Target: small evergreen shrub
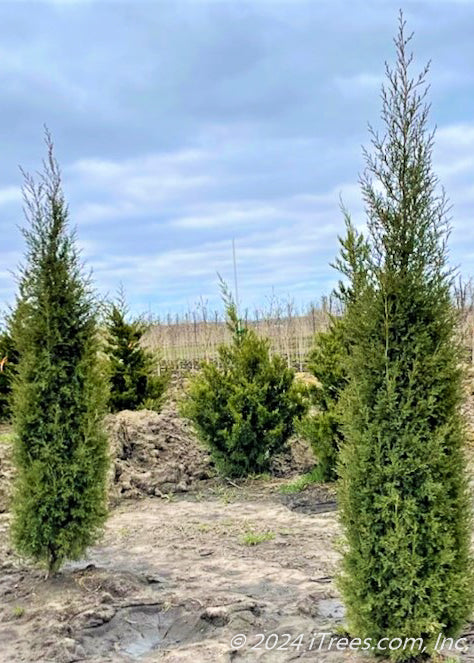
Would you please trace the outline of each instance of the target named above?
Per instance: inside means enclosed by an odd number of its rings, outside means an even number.
[[[225,293],[228,324],[232,334],[231,345],[219,347],[219,364],[204,363],[198,375],[191,379],[183,412],[193,423],[200,438],[209,449],[218,468],[225,475],[239,477],[267,472],[274,455],[281,451],[294,429],[295,419],[304,413],[306,405],[301,390],[294,380],[294,371],[286,366],[282,358],[278,356],[270,357],[268,340],[259,338],[254,331],[242,326],[238,318],[235,305],[229,295]]]
[[[62,192],[59,168],[54,158],[52,141],[46,134],[48,154],[39,183],[26,174],[24,189],[25,208],[28,224],[24,231],[27,248],[25,263],[19,274],[19,293],[11,324],[13,343],[19,354],[18,371],[13,384],[12,412],[15,434],[13,440],[17,476],[13,500],[12,540],[20,553],[46,564],[50,573],[55,572],[65,559],[75,559],[83,555],[85,548],[96,541],[107,514],[106,480],[108,465],[108,443],[101,426],[106,400],[106,387],[100,370],[97,308],[89,280],[84,276],[79,255],[75,247],[74,236],[68,229],[68,210]]]
[[[127,310],[122,296],[118,303],[113,303],[109,308],[107,319],[107,353],[109,360],[109,381],[110,385],[109,408],[112,412],[116,412],[127,409],[132,410],[143,408],[157,410],[161,407],[163,397],[169,381],[169,376],[167,372],[158,373],[155,359],[152,353],[141,346],[141,339],[147,328],[145,324],[139,320],[127,321]]]
[[[310,388],[312,410],[303,418],[298,428],[300,433],[310,442],[318,462],[316,468],[312,473],[313,479],[321,481],[334,481],[337,477],[337,464],[338,454],[343,438],[340,405],[340,395],[346,383],[344,363],[346,358],[346,352],[344,330],[344,323],[342,319],[332,318],[328,331],[323,331],[316,334],[314,345],[308,357],[308,370],[317,378],[318,384]]]

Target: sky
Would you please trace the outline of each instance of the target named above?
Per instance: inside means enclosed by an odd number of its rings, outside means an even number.
[[[29,172],[39,169],[44,156],[43,125],[52,131],[70,213],[85,263],[92,268],[98,294],[113,297],[122,283],[133,313],[180,314],[199,305],[220,309],[218,273],[233,286],[232,239],[235,243],[240,305],[251,310],[268,306],[271,299],[292,300],[298,309],[330,292],[339,278],[330,265],[338,250],[337,236],[344,231],[340,197],[361,228],[365,217],[357,178],[364,168],[362,146],[369,146],[368,123],[380,128],[380,88],[384,78],[384,61],[393,62],[398,10],[403,9],[409,31],[414,31],[414,74],[430,59],[431,126],[437,127],[433,164],[452,204],[451,262],[466,276],[474,275],[474,0],[426,0],[422,2],[293,0],[285,2],[268,0],[119,2],[86,0],[0,1],[0,300],[4,305],[13,302],[15,287],[14,271],[22,259],[24,244],[19,228],[23,225],[20,165]]]

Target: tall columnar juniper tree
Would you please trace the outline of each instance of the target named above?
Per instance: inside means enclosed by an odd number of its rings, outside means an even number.
[[[254,330],[244,326],[238,316],[236,305],[226,287],[222,283],[228,323],[232,336],[231,344],[219,347],[219,363],[203,363],[200,373],[191,380],[183,413],[192,420],[199,436],[209,449],[218,469],[224,474],[239,477],[268,471],[274,455],[283,450],[286,442],[294,430],[295,419],[304,413],[306,405],[302,391],[294,380],[294,371],[286,366],[281,356],[270,356],[269,340],[258,337]]]
[[[344,443],[341,455],[340,501],[346,544],[341,581],[350,632],[358,637],[423,638],[429,652],[438,633],[454,636],[468,617],[472,606],[473,586],[469,544],[471,517],[463,452],[462,383],[459,347],[455,339],[456,316],[449,293],[453,277],[447,265],[448,208],[431,166],[434,134],[427,129],[426,77],[428,66],[415,79],[409,74],[412,57],[407,51],[411,37],[407,37],[402,15],[396,40],[396,67],[386,66],[387,81],[382,90],[382,118],[385,129],[384,136],[371,129],[373,153],[366,152],[366,171],[360,180],[367,213],[369,252],[363,269],[355,270],[349,255],[343,256],[342,265],[356,284],[357,297],[346,307],[351,346],[348,368],[349,384],[344,394]],[[414,653],[408,648],[390,652],[394,659],[409,659]]]
[[[134,410],[140,408],[159,409],[170,377],[166,371],[158,375],[155,356],[140,344],[147,327],[141,320],[133,320],[127,319],[127,309],[124,294],[120,293],[118,300],[110,304],[107,317],[107,352],[109,360],[109,371],[110,386],[109,407],[112,412],[128,409]]]
[[[13,417],[15,432],[15,457],[17,477],[13,503],[14,517],[12,527],[13,539],[19,552],[46,564],[50,573],[54,573],[65,559],[78,557],[96,540],[106,517],[106,478],[108,463],[107,440],[101,428],[106,399],[106,391],[100,369],[98,356],[97,311],[89,279],[85,276],[75,245],[75,239],[68,227],[68,210],[63,196],[60,172],[54,156],[51,137],[46,133],[47,155],[42,172],[37,180],[25,174],[24,196],[27,225],[23,231],[27,246],[25,263],[19,274],[19,292],[12,322],[13,342],[19,353],[18,373],[13,386]]]

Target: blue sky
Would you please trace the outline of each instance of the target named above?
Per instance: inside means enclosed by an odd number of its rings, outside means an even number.
[[[338,201],[340,194],[358,224],[365,220],[357,180],[363,166],[361,146],[368,144],[367,122],[379,127],[380,95],[385,60],[393,61],[399,1],[234,1],[105,2],[84,1],[0,2],[0,214],[1,234],[0,299],[11,303],[15,284],[10,272],[22,258],[23,241],[17,226],[23,222],[18,163],[28,170],[37,170],[43,157],[42,126],[47,124],[54,136],[71,215],[86,262],[92,268],[99,293],[114,293],[122,281],[134,312],[180,313],[202,298],[213,309],[219,301],[216,271],[232,283],[232,237],[236,244],[241,302],[250,309],[266,304],[270,296],[292,297],[298,306],[329,292],[338,278],[328,264],[337,252],[337,234],[344,230]],[[409,29],[414,31],[415,69],[431,59],[431,121],[438,126],[434,158],[435,168],[453,205],[451,259],[466,274],[474,274],[474,0],[402,2]]]

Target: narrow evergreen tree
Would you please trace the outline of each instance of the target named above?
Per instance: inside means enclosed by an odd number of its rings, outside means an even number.
[[[294,371],[288,367],[280,356],[270,357],[269,341],[258,337],[254,331],[241,324],[234,301],[223,284],[223,290],[229,329],[233,335],[230,346],[222,345],[219,349],[219,364],[204,363],[199,374],[192,379],[188,391],[188,396],[183,408],[183,414],[191,419],[200,437],[209,449],[216,464],[222,473],[231,476],[241,476],[268,471],[273,456],[282,451],[287,440],[293,432],[295,419],[303,415],[306,407],[302,392],[294,381]]]
[[[308,370],[318,379],[318,384],[310,388],[312,408],[299,424],[299,432],[310,442],[318,462],[312,477],[320,481],[333,481],[337,479],[337,469],[339,454],[343,441],[343,410],[341,406],[342,395],[347,384],[347,364],[350,347],[350,340],[346,327],[345,313],[348,307],[355,299],[365,280],[365,263],[368,257],[369,248],[365,239],[353,226],[348,212],[342,207],[345,218],[346,236],[339,239],[341,247],[341,257],[337,259],[334,266],[342,271],[346,278],[346,282],[340,281],[333,294],[343,308],[340,315],[331,317],[328,330],[316,334],[314,345],[308,356]]]
[[[117,302],[111,304],[107,318],[107,348],[109,359],[110,389],[109,407],[112,412],[128,409],[133,410],[141,408],[159,409],[169,380],[168,372],[157,373],[156,361],[152,353],[141,345],[141,340],[147,328],[145,324],[139,320],[127,321],[127,307],[122,293]]]
[[[83,273],[73,234],[68,230],[68,211],[62,192],[60,171],[54,157],[51,136],[46,132],[47,157],[39,181],[25,174],[24,195],[27,226],[23,231],[27,247],[25,264],[20,270],[17,304],[12,323],[13,342],[20,356],[13,392],[13,417],[15,432],[15,457],[17,476],[14,498],[13,540],[20,552],[46,564],[50,573],[55,572],[66,558],[77,558],[96,540],[106,516],[106,476],[108,464],[107,440],[100,426],[107,396],[98,361],[97,311],[89,280]]]
[[[373,154],[366,153],[366,171],[361,180],[368,220],[370,252],[360,270],[355,269],[353,258],[346,253],[339,264],[350,277],[356,296],[348,303],[346,319],[351,346],[347,367],[349,384],[344,393],[344,443],[341,454],[340,506],[347,541],[341,578],[350,632],[358,637],[423,638],[429,652],[439,632],[452,637],[471,613],[473,589],[469,545],[471,520],[463,451],[464,429],[461,413],[462,393],[461,355],[456,338],[456,316],[450,296],[452,276],[447,266],[448,208],[431,166],[433,134],[427,131],[426,77],[428,66],[414,80],[409,73],[412,56],[407,54],[405,27],[402,15],[396,44],[397,60],[394,70],[387,65],[387,83],[382,92],[382,119],[386,130],[383,137],[371,129]],[[400,648],[386,653],[399,660],[413,657],[413,650]]]

